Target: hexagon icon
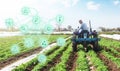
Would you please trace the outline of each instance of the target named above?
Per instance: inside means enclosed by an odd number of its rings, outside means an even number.
[[[30,48],[34,46],[34,40],[31,38],[25,38],[24,41],[24,46],[28,48]]]
[[[27,15],[31,12],[29,7],[23,7],[21,10],[22,15]]]
[[[47,47],[48,45],[49,44],[47,39],[45,38],[43,38],[39,40],[39,45],[43,48]]]
[[[47,34],[52,34],[54,30],[53,26],[50,24],[46,24],[44,27],[44,33]]]
[[[44,64],[46,62],[47,58],[44,54],[39,54],[38,56],[38,60],[39,62]]]
[[[37,15],[35,16],[33,16],[32,19],[32,23],[35,24],[40,24],[41,20],[41,18]]]
[[[57,45],[60,46],[64,46],[65,44],[65,39],[61,37],[60,36],[57,40]]]
[[[11,50],[12,54],[16,54],[20,52],[20,49],[18,45],[16,44],[15,44],[11,46]]]
[[[5,20],[5,23],[7,27],[13,27],[14,25],[14,20],[11,18],[9,18]]]
[[[25,25],[21,25],[20,28],[19,28],[22,33],[28,33],[29,31],[28,25],[24,24]]]

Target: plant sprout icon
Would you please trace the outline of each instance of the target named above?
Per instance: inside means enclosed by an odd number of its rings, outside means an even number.
[[[57,15],[56,18],[56,22],[60,24],[64,22],[64,16],[61,15]]]
[[[59,22],[61,22],[61,18],[63,17],[59,16]]]

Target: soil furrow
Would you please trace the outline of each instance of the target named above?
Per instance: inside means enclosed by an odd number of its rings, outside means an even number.
[[[114,63],[101,53],[97,53],[99,58],[104,62],[107,67],[108,65],[108,71],[120,71],[120,70],[115,63]]]
[[[66,70],[69,71],[75,71],[76,66],[76,62],[77,58],[78,57],[77,52],[72,52],[69,57],[69,59],[67,63],[66,64],[66,68],[67,66]]]

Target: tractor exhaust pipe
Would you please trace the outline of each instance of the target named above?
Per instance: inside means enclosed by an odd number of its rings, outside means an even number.
[[[92,32],[91,23],[90,19],[89,22],[90,32]]]

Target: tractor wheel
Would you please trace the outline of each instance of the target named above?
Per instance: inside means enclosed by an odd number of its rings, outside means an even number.
[[[93,43],[93,50],[97,52],[98,50],[99,52],[100,48],[98,44],[98,41],[97,41]]]
[[[77,50],[77,43],[73,42],[72,45],[73,52],[76,52]]]

